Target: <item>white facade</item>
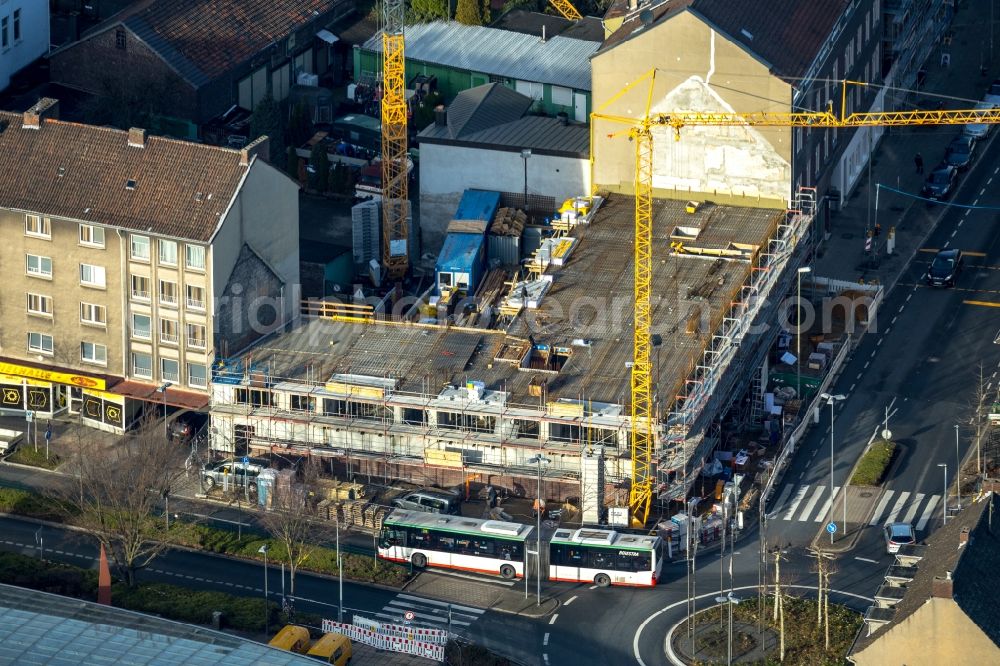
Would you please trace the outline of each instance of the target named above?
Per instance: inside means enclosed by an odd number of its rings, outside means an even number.
[[[50,39],[49,2],[37,0],[0,0],[0,91],[5,90],[10,83],[11,76],[42,56],[48,51]]]
[[[421,143],[420,148],[420,221],[423,252],[437,253],[443,243],[447,226],[455,211],[465,189],[481,189],[504,192],[523,193],[525,186],[525,165],[519,151],[497,150],[430,143]],[[586,158],[553,156],[535,153],[527,161],[527,194],[553,197],[558,204],[568,197],[590,194],[589,162]]]

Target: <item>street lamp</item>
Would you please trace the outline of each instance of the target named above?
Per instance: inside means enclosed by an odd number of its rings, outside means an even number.
[[[520,155],[521,159],[523,160],[524,172],[524,201],[525,213],[528,209],[528,199],[527,201],[528,191],[527,168],[528,160],[532,155],[531,149],[522,149]]]
[[[157,390],[162,393],[163,397],[164,425],[164,434],[166,439],[169,439],[168,431],[167,416],[167,400],[166,402],[167,395],[166,390],[173,385],[171,382],[164,382]]]
[[[846,400],[846,396],[839,394],[822,393],[819,398],[828,402],[831,411],[830,448],[831,457],[830,466],[830,484],[831,496],[834,491],[834,481],[833,477],[834,461],[834,406],[837,401],[842,401]],[[846,479],[843,497],[843,529],[846,535]],[[834,540],[834,533],[830,531],[830,540],[832,545]]]
[[[961,492],[961,462],[959,448],[959,424],[954,425],[955,434],[956,456],[956,475],[955,475],[957,494],[957,510],[961,510],[962,503]]]
[[[268,610],[268,579],[267,556],[269,548],[267,544],[262,544],[257,552],[263,554],[264,558],[264,602],[265,630],[265,635],[268,634],[269,629],[268,624],[269,617]]]
[[[944,479],[943,508],[943,524],[946,525],[947,523],[947,513],[948,509],[947,502],[947,490],[948,486],[947,479],[947,463],[940,463],[937,465],[943,469]]]
[[[540,607],[540,582],[541,578],[540,563],[540,558],[541,516],[543,507],[543,503],[541,497],[541,487],[542,465],[551,463],[551,460],[539,454],[537,454],[531,458],[526,462],[533,465],[537,464],[537,481],[536,504],[536,605]]]
[[[797,354],[797,392],[796,397],[801,401],[801,305],[801,284],[802,276],[812,271],[811,267],[805,266],[797,269],[797,298],[796,305],[797,319],[796,328]]]

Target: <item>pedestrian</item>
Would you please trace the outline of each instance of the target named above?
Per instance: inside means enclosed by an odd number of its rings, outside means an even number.
[[[924,167],[922,155],[918,152],[914,157],[914,161],[916,168],[916,174],[924,174]]]

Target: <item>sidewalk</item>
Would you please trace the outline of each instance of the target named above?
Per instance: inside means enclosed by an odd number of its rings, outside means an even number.
[[[402,589],[406,592],[458,604],[466,604],[495,611],[522,616],[534,619],[548,616],[558,608],[560,602],[547,596],[542,596],[540,606],[536,600],[535,580],[528,581],[529,590],[526,597],[523,580],[512,586],[508,586],[431,572],[423,572]]]

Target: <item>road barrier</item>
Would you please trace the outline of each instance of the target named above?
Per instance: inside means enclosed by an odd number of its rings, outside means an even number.
[[[324,619],[322,623],[322,631],[326,633],[335,632],[346,636],[353,641],[357,641],[379,649],[415,655],[444,662],[444,652],[448,637],[448,631],[418,628],[401,625],[384,624],[355,617],[356,620],[363,620],[364,626],[342,623]]]

